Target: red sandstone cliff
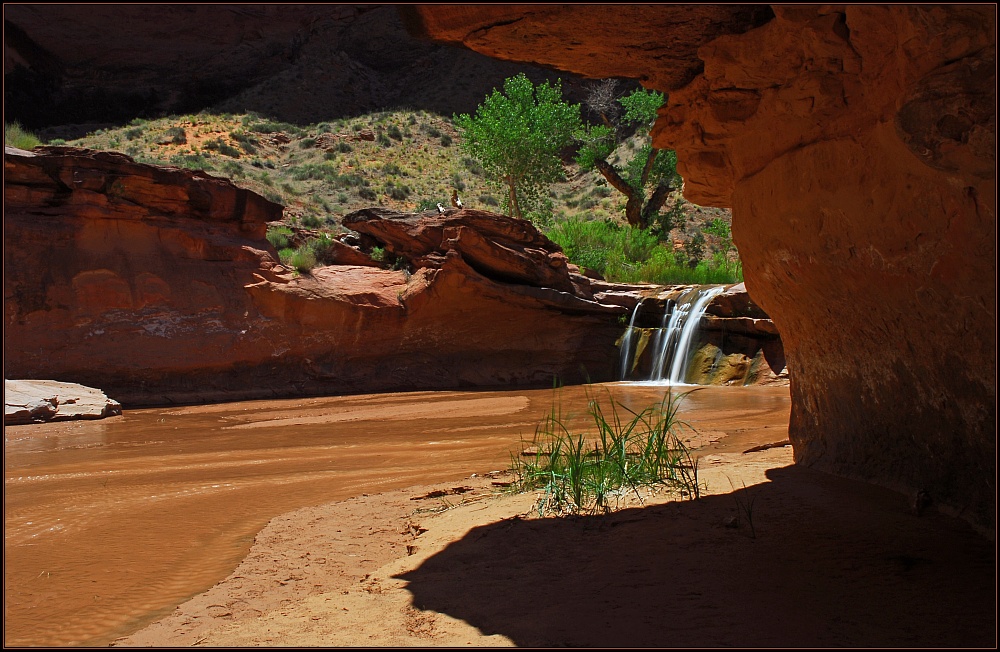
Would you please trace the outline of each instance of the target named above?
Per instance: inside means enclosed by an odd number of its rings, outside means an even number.
[[[741,253],[748,291],[774,319],[793,370],[791,436],[798,462],[908,490],[921,489],[977,523],[993,527],[996,489],[996,188],[995,5],[774,6],[775,19],[742,33],[719,34],[696,49],[704,70],[692,79],[677,75],[663,50],[709,8],[661,6],[474,7],[419,6],[423,30],[436,38],[507,59],[543,63],[587,76],[631,75],[670,95],[653,132],[657,146],[676,149],[687,198],[699,204],[732,207],[734,239]]]
[[[66,148],[42,148],[32,153],[8,148],[5,152],[5,376],[12,378],[51,378],[96,386],[128,405],[350,392],[549,384],[557,377],[566,383],[617,379],[622,320],[643,292],[655,291],[655,286],[617,286],[580,276],[561,251],[528,222],[475,210],[402,214],[380,209],[364,209],[346,217],[344,223],[403,263],[398,270],[351,264],[331,265],[299,276],[276,263],[276,253],[264,237],[267,222],[279,219],[281,207],[206,173],[141,164],[121,154]],[[365,254],[342,243],[338,257],[350,262],[366,260]],[[722,317],[741,311],[719,304]],[[741,326],[738,319],[725,319],[730,331]],[[750,342],[745,353],[752,357],[760,347]]]

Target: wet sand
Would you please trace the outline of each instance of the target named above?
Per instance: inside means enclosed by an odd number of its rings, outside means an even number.
[[[376,501],[358,527],[373,519],[394,519],[392,509],[371,494],[465,478],[505,468],[522,437],[530,437],[538,420],[553,404],[552,390],[503,392],[428,392],[240,403],[132,411],[105,421],[5,427],[5,645],[105,645],[174,612],[175,607],[228,577],[248,554],[255,537],[270,520],[291,510],[345,500]],[[705,447],[705,455],[724,454],[728,447],[777,441],[787,437],[788,387],[704,388],[688,397],[683,414],[699,432],[690,444]],[[663,388],[609,384],[606,388],[627,405],[640,410],[662,396]],[[562,388],[558,400],[565,412],[583,418],[588,394],[605,391],[597,386]],[[366,552],[352,572],[405,551],[388,538],[377,545],[361,544]],[[413,511],[412,489],[401,504]],[[281,586],[280,580],[268,579],[268,586]]]

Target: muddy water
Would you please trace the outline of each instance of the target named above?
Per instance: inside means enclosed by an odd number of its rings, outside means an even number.
[[[396,488],[455,479],[506,467],[510,454],[553,404],[553,390],[498,392],[426,392],[276,401],[261,401],[165,409],[134,410],[104,421],[5,427],[5,645],[104,645],[169,613],[178,604],[225,578],[245,555],[257,531],[272,517],[295,508]],[[705,388],[688,396],[681,413],[698,431],[690,443],[712,451],[787,438],[789,406],[788,388]],[[564,417],[583,420],[588,395],[606,391],[636,410],[662,398],[663,387],[611,384],[604,386],[563,388],[558,397]]]

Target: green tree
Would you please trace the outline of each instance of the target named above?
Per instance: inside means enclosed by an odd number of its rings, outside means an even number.
[[[559,151],[574,143],[574,135],[582,128],[579,105],[571,105],[563,101],[560,80],[553,85],[545,82],[536,87],[523,73],[505,80],[503,93],[495,89],[478,108],[474,116],[464,114],[454,117],[462,138],[461,147],[466,153],[481,163],[488,181],[505,194],[504,207],[508,214],[519,218],[544,205],[544,189],[564,176]]]
[[[666,97],[658,92],[639,89],[617,100],[625,112],[619,120],[620,111],[609,98],[614,86],[606,81],[597,85],[588,99],[588,104],[601,118],[604,124],[586,127],[577,134],[581,144],[576,161],[583,169],[597,169],[611,185],[626,196],[626,221],[633,226],[645,229],[658,224],[663,234],[675,226],[672,212],[662,216],[659,212],[672,192],[680,184],[680,178],[676,170],[676,154],[671,150],[661,150],[652,146],[649,132]],[[616,166],[607,160],[622,141],[620,137],[626,127],[635,127],[635,135],[641,144],[629,160]]]
[[[722,262],[727,270],[733,269],[742,274],[742,266],[739,257],[738,251],[733,242],[730,224],[720,218],[715,218],[706,223],[702,228],[703,232],[713,236],[718,239]]]

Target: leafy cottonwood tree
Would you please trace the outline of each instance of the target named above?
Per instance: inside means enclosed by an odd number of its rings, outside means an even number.
[[[660,221],[661,231],[666,232],[672,228],[672,216],[658,213],[681,180],[676,171],[676,154],[670,150],[662,150],[652,147],[649,132],[665,99],[661,93],[639,89],[617,100],[625,112],[616,126],[617,108],[607,99],[614,85],[605,81],[595,87],[588,103],[601,117],[605,124],[588,127],[577,134],[581,144],[576,161],[583,169],[597,169],[610,184],[626,196],[626,220],[630,225],[645,229]],[[617,166],[607,161],[620,143],[619,134],[625,125],[637,127],[636,136],[643,143],[626,163]]]
[[[461,134],[463,150],[482,164],[488,180],[505,194],[504,207],[509,214],[521,219],[539,205],[545,186],[562,178],[563,172],[559,151],[574,142],[574,135],[582,128],[579,105],[571,105],[563,101],[560,81],[553,86],[545,81],[537,87],[522,73],[505,81],[503,93],[495,89],[477,109],[475,116],[464,114],[455,117],[455,123]]]

